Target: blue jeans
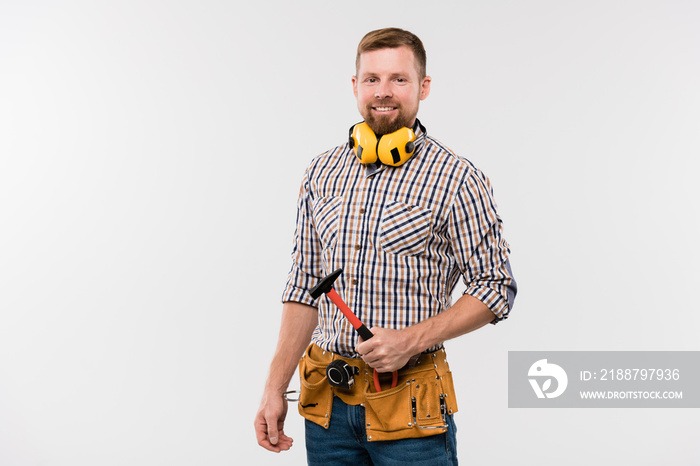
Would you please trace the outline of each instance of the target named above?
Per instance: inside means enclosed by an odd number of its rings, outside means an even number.
[[[305,433],[308,466],[345,465],[359,466],[364,465],[390,466],[419,465],[429,466],[458,465],[456,449],[456,427],[450,414],[447,419],[448,429],[446,433],[426,437],[400,440],[368,442],[366,436],[364,407],[348,405],[338,398],[334,397],[329,429],[324,428],[306,419]]]

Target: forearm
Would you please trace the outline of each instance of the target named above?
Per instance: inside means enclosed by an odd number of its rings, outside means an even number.
[[[402,332],[413,354],[418,354],[435,345],[475,330],[491,322],[495,317],[492,311],[481,301],[469,295],[463,295],[450,309],[410,327],[405,328]]]
[[[295,302],[284,302],[283,310],[277,346],[271,365],[265,388],[265,391],[273,391],[281,394],[286,390],[302,355],[309,343],[313,332],[318,323],[318,313],[315,307]]]

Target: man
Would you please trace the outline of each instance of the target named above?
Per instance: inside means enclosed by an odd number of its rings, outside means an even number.
[[[457,156],[430,135],[417,119],[419,103],[430,94],[431,77],[427,76],[425,52],[420,39],[408,31],[390,28],[369,32],[359,44],[352,83],[359,110],[366,124],[353,126],[349,142],[315,158],[306,171],[299,197],[292,266],[283,295],[283,313],[279,338],[255,424],[258,444],[274,452],[290,449],[292,441],[282,430],[288,407],[284,394],[298,363],[302,386],[299,408],[305,419],[308,464],[457,464],[453,413],[458,411],[442,342],[507,318],[517,290],[508,259],[509,252],[488,180],[470,161]],[[364,342],[332,302],[325,297],[314,300],[308,292],[320,279],[339,267],[345,270],[333,287],[375,336]],[[342,364],[349,379],[340,384],[324,372],[330,363]],[[461,275],[467,286],[465,294],[451,306],[451,293]],[[373,373],[390,373],[398,370],[396,381],[382,376],[373,384]]]

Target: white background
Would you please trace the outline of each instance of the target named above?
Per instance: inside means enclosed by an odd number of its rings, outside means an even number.
[[[296,441],[291,451],[276,455],[257,446],[252,425],[278,332],[281,292],[289,265],[296,198],[303,170],[312,157],[345,141],[348,127],[360,119],[351,90],[356,44],[368,30],[395,25],[419,34],[427,50],[433,91],[418,113],[430,133],[486,171],[494,187],[520,290],[510,320],[447,343],[460,401],[458,443],[461,462],[476,465],[698,464],[700,419],[696,409],[507,409],[507,352],[517,350],[699,350],[698,274],[700,113],[700,5],[694,1],[554,1],[374,2],[72,1],[40,2],[0,1],[0,465],[160,465],[305,464],[303,422],[292,405],[286,430]]]

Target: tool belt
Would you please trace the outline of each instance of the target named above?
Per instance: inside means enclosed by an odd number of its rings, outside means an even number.
[[[398,382],[395,388],[390,388],[392,374],[385,374],[390,379],[384,379],[382,392],[376,392],[373,381],[373,370],[361,358],[346,358],[334,353],[326,351],[312,343],[305,352],[299,363],[299,369],[301,388],[298,406],[300,414],[306,419],[327,429],[331,421],[331,413],[334,394],[348,405],[363,405],[365,409],[367,441],[376,441],[423,437],[444,433],[447,429],[446,416],[456,412],[458,408],[451,374],[444,349],[420,355],[415,364],[410,364],[398,371]],[[348,389],[329,385],[325,369],[333,360],[341,359],[358,368],[359,372],[355,377],[355,383]]]

